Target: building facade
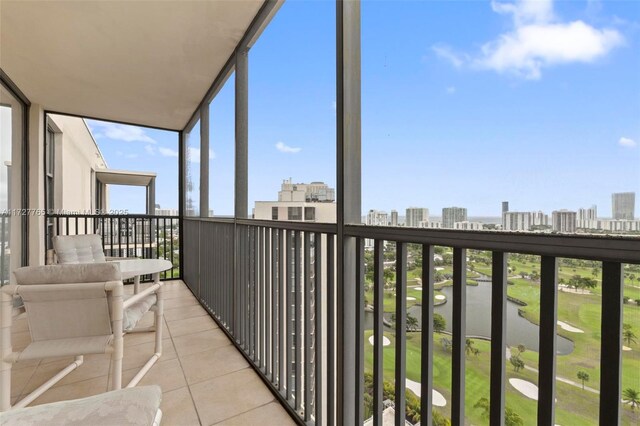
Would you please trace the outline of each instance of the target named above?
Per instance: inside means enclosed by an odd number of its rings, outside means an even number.
[[[460,207],[450,207],[442,209],[442,228],[454,228],[454,224],[457,222],[462,222],[467,221],[467,209]]]
[[[552,230],[555,232],[570,233],[574,233],[576,230],[577,213],[573,211],[563,210],[557,211],[552,211]]]
[[[406,215],[405,220],[406,226],[411,227],[420,227],[420,223],[424,222],[429,220],[429,210],[426,208],[410,207],[406,209]]]
[[[289,178],[283,181],[281,189],[278,193],[278,201],[256,201],[254,209],[254,218],[264,220],[297,221],[335,223],[336,219],[336,205],[333,199],[335,194],[335,190],[320,182],[314,182],[310,184],[299,183],[293,184]]]
[[[391,210],[390,214],[390,218],[391,222],[390,221],[391,226],[397,226],[399,225],[398,220],[398,214],[397,210]]]
[[[616,193],[612,194],[612,218],[620,220],[633,220],[635,217],[635,192],[626,192],[622,193]]]
[[[454,229],[459,230],[482,230],[483,228],[483,224],[479,222],[461,221],[463,222],[458,222],[454,223]]]

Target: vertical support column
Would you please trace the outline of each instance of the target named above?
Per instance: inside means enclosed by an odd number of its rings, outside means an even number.
[[[602,273],[602,305],[601,326],[600,395],[599,424],[619,424],[621,419],[620,412],[621,388],[622,355],[623,291],[623,273],[622,264],[615,262],[603,262]]]
[[[490,369],[491,373],[490,390],[490,421],[492,425],[502,425],[505,421],[505,393],[504,389],[505,379],[506,321],[507,277],[507,254],[503,252],[492,252],[492,259],[491,329],[491,365]]]
[[[361,116],[360,29],[360,0],[346,1],[338,0],[336,14],[336,62],[337,146],[337,288],[337,359],[336,416],[338,424],[355,424],[356,414],[353,397],[361,399],[362,395],[356,395],[356,335],[355,322],[356,285],[355,281],[356,265],[356,238],[345,236],[345,224],[361,222]]]
[[[210,149],[209,138],[209,103],[204,102],[200,109],[200,195],[200,217],[209,217],[209,153]]]
[[[434,305],[433,301],[434,297],[434,253],[435,255],[434,246],[425,244],[422,247],[422,281],[423,295],[421,312],[422,316],[421,349],[421,395],[432,395],[433,383],[433,317]],[[429,425],[432,424],[432,397],[423,397],[421,400],[421,424]]]
[[[247,218],[248,214],[248,49],[244,49],[236,52],[235,85],[235,218]]]
[[[453,307],[452,330],[453,347],[452,362],[452,397],[451,424],[457,426],[464,425],[465,413],[465,354],[466,330],[466,249],[460,248],[454,248],[453,257]]]
[[[398,242],[396,244],[396,319],[395,330],[396,334],[395,361],[395,425],[402,425],[405,423],[406,413],[406,308],[406,278],[407,248],[406,243]]]
[[[539,347],[539,368],[538,379],[539,395],[537,415],[537,425],[545,425],[554,424],[555,410],[555,385],[556,379],[555,368],[557,313],[557,258],[548,256],[542,256],[541,261],[540,312]]]
[[[179,183],[178,204],[178,213],[179,265],[180,265],[179,278],[185,279],[184,262],[184,254],[185,250],[184,237],[185,231],[184,222],[185,206],[186,184],[186,140],[185,133],[181,130],[178,134],[178,179]],[[136,243],[135,236],[136,234],[134,230],[134,244]],[[172,239],[172,253],[173,251],[173,237]],[[135,218],[134,220],[134,228],[135,230]],[[172,229],[173,227],[173,220],[172,222]],[[173,235],[173,228],[172,230],[172,237]]]

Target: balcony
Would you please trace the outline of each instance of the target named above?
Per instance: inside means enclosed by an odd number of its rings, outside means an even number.
[[[243,357],[180,280],[165,281],[165,338],[162,358],[145,377],[141,384],[159,384],[163,391],[162,404],[163,424],[197,425],[202,424],[253,424],[267,418],[280,425],[295,424]],[[62,381],[33,402],[30,406],[99,394],[108,390],[110,362],[109,355],[87,355],[83,366],[73,372]],[[12,378],[12,402],[29,393],[70,362],[72,358],[20,363],[14,368]],[[125,361],[122,380],[128,381],[146,361],[147,356],[153,345],[153,334],[137,334],[125,336]],[[13,337],[13,349],[20,350],[30,342],[27,319],[21,318],[15,322]],[[154,323],[151,315],[141,321],[142,326]],[[127,290],[131,293],[132,285]]]
[[[335,164],[335,223],[314,222],[326,212],[305,209],[302,202],[289,212],[265,202],[264,209],[277,219],[285,212],[301,220],[260,220],[250,217],[249,83],[249,53],[284,3],[278,0],[235,2],[98,2],[82,6],[59,3],[8,2],[2,6],[2,104],[12,107],[10,179],[1,183],[0,202],[30,214],[0,216],[0,283],[9,283],[15,267],[52,263],[51,236],[94,233],[102,236],[106,256],[170,259],[174,267],[161,276],[167,286],[165,353],[141,383],[161,385],[165,425],[262,424],[346,425],[513,424],[507,418],[516,410],[522,424],[636,424],[640,418],[624,391],[635,386],[640,350],[634,338],[624,340],[626,321],[638,324],[638,307],[627,302],[639,292],[630,275],[640,266],[640,244],[638,236],[482,231],[466,220],[450,220],[474,230],[363,225],[362,85],[360,0],[334,2],[331,33],[336,36],[335,67]],[[56,140],[46,118],[55,114],[124,123],[173,134],[178,150],[166,149],[166,158],[175,158],[178,174],[161,187],[159,174],[152,191],[176,193],[177,210],[171,215],[74,214],[56,211],[55,156],[45,153]],[[233,91],[232,118],[225,124],[233,129],[232,213],[229,217],[213,216],[209,159],[216,127],[210,123],[210,106],[225,88]],[[65,400],[108,391],[109,360],[89,355],[85,364],[33,403]],[[14,366],[11,394],[13,401],[48,378],[63,359]],[[95,178],[97,149],[83,164],[81,178],[65,176],[63,189],[73,192],[89,188],[81,197],[84,209],[95,211],[95,195],[90,188]],[[125,382],[144,361],[153,337],[139,334],[125,336]],[[17,322],[12,345],[18,350],[29,342],[27,318]],[[514,212],[514,222],[531,221],[530,213]],[[281,172],[266,160],[255,157],[272,174]],[[298,148],[278,144],[281,153],[296,153]],[[156,199],[147,194],[144,204],[153,211]],[[139,134],[129,142],[147,141]]]

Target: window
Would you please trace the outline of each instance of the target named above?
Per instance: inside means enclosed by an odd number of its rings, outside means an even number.
[[[278,207],[272,207],[272,220],[278,220]]]
[[[300,221],[303,219],[302,216],[302,207],[288,207],[288,220],[291,220]]]
[[[304,210],[304,220],[307,221],[315,221],[315,216],[316,208],[314,207],[305,207]]]

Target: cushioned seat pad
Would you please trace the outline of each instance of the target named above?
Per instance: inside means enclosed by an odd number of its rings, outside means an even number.
[[[162,392],[158,386],[143,386],[109,392],[86,398],[45,404],[32,407],[14,409],[0,413],[0,423],[4,426],[62,425],[69,426],[111,426],[116,425],[149,426],[153,425],[155,416],[159,409],[162,397]]]
[[[150,309],[157,301],[157,297],[155,293],[152,293],[124,310],[123,323],[123,331],[130,331],[134,329],[136,325],[140,320]]]

